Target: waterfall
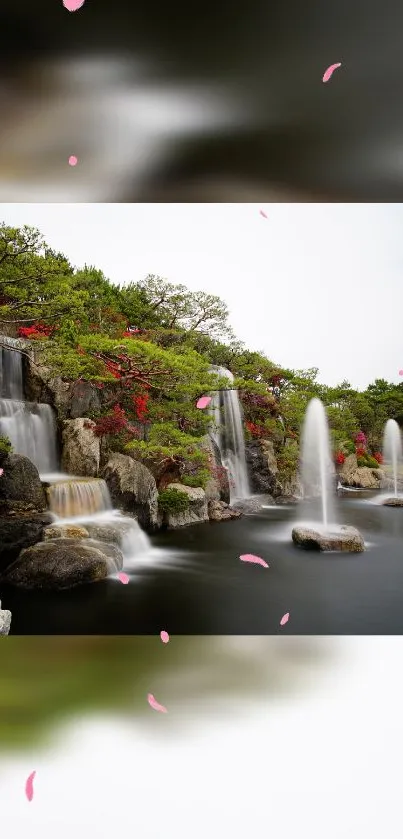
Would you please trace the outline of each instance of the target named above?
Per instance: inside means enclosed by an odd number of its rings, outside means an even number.
[[[59,518],[66,519],[89,516],[108,511],[112,511],[112,505],[108,489],[104,480],[98,479],[72,478],[68,480],[64,479],[52,481],[47,491],[48,495],[50,511]]]
[[[7,338],[1,338],[2,343],[7,344],[0,347],[0,436],[9,437],[15,453],[27,456],[34,463],[41,474],[56,471],[58,465],[56,435],[56,430],[52,408],[46,404],[24,402],[22,354],[16,350],[20,346],[18,340]]]
[[[229,474],[230,490],[230,501],[245,498],[250,495],[250,491],[246,461],[244,436],[242,418],[242,411],[238,393],[235,389],[218,391],[213,396],[210,409],[214,425],[212,435],[220,451],[222,462]],[[235,376],[228,370],[220,367],[213,367],[213,372],[226,379],[232,384]]]

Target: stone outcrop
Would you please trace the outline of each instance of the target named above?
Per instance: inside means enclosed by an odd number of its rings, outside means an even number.
[[[51,520],[51,516],[47,513],[33,515],[19,515],[16,517],[0,518],[0,577],[5,569],[13,562],[15,561],[23,549],[30,547],[40,541],[47,526]]]
[[[240,518],[242,514],[242,512],[231,507],[225,502],[218,500],[210,500],[208,503],[208,512],[209,520],[217,522]]]
[[[346,459],[339,473],[340,482],[343,486],[355,488],[372,489],[380,489],[383,485],[385,476],[382,470],[378,468],[363,467],[358,466],[357,458],[355,454],[350,454]]]
[[[210,435],[207,435],[202,439],[201,448],[206,452],[208,460],[208,466],[211,476],[206,485],[205,490],[207,501],[222,501],[229,505],[230,497],[230,490],[228,472],[223,466],[219,449],[217,445]]]
[[[103,543],[88,539],[77,540],[66,538],[60,538],[53,540],[45,541],[23,550],[16,561],[7,568],[3,578],[7,584],[28,589],[38,588],[45,589],[64,589],[73,587],[77,585],[98,581],[106,578],[111,571],[117,570],[123,566],[123,556],[117,546]]]
[[[97,477],[100,463],[100,440],[95,435],[93,431],[95,424],[90,420],[83,418],[77,418],[75,419],[67,420],[63,422],[62,438],[62,449],[61,466],[63,471],[76,476]]]
[[[46,498],[36,466],[26,456],[15,454],[9,454],[2,463],[3,472],[0,483],[0,515],[6,516],[46,511]]]
[[[106,482],[114,505],[123,511],[134,515],[141,526],[148,530],[155,529],[158,525],[158,493],[155,479],[149,470],[142,464],[127,455],[113,453],[110,457],[103,471],[102,476]]]
[[[178,512],[164,512],[162,517],[160,513],[160,522],[169,528],[176,528],[198,523],[209,521],[208,506],[205,491],[199,487],[194,488],[185,486],[177,483],[172,483],[166,489],[174,489],[186,495],[188,500],[188,509]]]
[[[342,526],[326,533],[322,531],[302,526],[296,526],[292,532],[292,539],[295,544],[300,547],[309,550],[318,550],[326,552],[334,551],[355,553],[365,551],[364,539],[358,530],[352,527],[346,526]]]
[[[11,624],[11,613],[9,610],[5,610],[1,609],[1,600],[0,602],[0,635],[8,635],[10,630]]]
[[[266,440],[254,440],[246,443],[245,448],[250,486],[253,493],[267,494],[273,496],[276,492],[278,482],[277,478],[278,472],[278,468],[272,441]]]

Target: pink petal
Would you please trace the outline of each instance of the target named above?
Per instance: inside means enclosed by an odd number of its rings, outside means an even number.
[[[0,468],[0,478],[4,473],[4,469],[2,468]]]
[[[261,216],[267,219],[268,217],[264,211],[262,210],[259,211]]]
[[[290,615],[290,613],[286,613],[282,618],[280,622],[280,625],[283,626],[288,622]]]
[[[267,568],[269,567],[267,563],[261,558],[255,555],[251,554],[246,554],[239,557],[241,561],[246,562],[257,564]]]
[[[151,694],[148,694],[147,699],[150,706],[151,707],[155,710],[160,712],[167,713],[167,709],[162,705],[156,701],[155,697]]]
[[[160,637],[162,642],[164,643],[168,643],[170,639],[169,636],[168,632],[167,632],[163,630],[160,633]]]
[[[403,376],[403,369],[401,370],[399,370],[399,376]]]
[[[124,584],[128,584],[130,580],[129,576],[126,574],[122,572],[117,575],[119,580]]]
[[[198,401],[196,405],[197,408],[202,409],[206,408],[210,403],[212,398],[213,397],[207,396],[202,396]]]
[[[341,66],[341,63],[337,63],[330,65],[325,72],[322,80],[324,83],[328,81],[331,77],[334,71]]]
[[[76,166],[78,159],[76,156],[72,155],[69,158],[68,162],[70,166]]]
[[[33,782],[37,771],[33,771],[29,776],[27,779],[25,786],[25,793],[28,800],[28,801],[32,801],[34,793],[33,786]]]
[[[63,0],[63,5],[68,11],[73,12],[81,8],[85,1],[86,0]]]

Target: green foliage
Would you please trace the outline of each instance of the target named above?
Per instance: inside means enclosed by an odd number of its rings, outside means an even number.
[[[0,436],[0,462],[4,461],[8,454],[12,453],[13,449],[11,442],[8,437]]]
[[[159,509],[164,512],[173,514],[183,512],[189,508],[189,500],[186,494],[175,488],[167,488],[159,493],[158,500]]]
[[[296,441],[292,441],[285,447],[283,449],[277,459],[277,463],[279,470],[279,477],[288,480],[293,476],[298,468],[299,462],[299,448]]]
[[[359,456],[357,459],[357,463],[359,467],[363,467],[367,466],[367,458],[362,456]]]
[[[228,318],[228,309],[225,303],[217,296],[201,291],[192,292],[183,285],[173,285],[162,278],[154,275],[148,275],[143,282],[137,284],[137,288],[142,291],[153,312],[158,312],[161,325],[169,330],[176,328],[192,331],[207,332],[210,336],[217,337],[231,335],[231,330],[227,322]]]
[[[182,432],[171,423],[156,423],[151,426],[148,441],[133,440],[125,446],[125,451],[137,459],[155,466],[172,463],[178,466],[184,474],[189,473],[200,468],[205,468],[207,464],[207,454],[200,446],[200,442],[191,435]]]
[[[181,477],[181,482],[185,485],[191,487],[200,487],[205,488],[211,476],[208,469],[200,469],[192,474],[186,474]]]
[[[355,454],[356,448],[355,443],[351,440],[346,440],[342,442],[341,447],[342,451],[347,455],[351,454]]]

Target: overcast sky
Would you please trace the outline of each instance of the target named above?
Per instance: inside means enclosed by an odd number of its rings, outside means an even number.
[[[151,272],[196,291],[200,289],[217,294],[228,303],[232,327],[249,348],[264,351],[274,362],[296,369],[318,366],[320,381],[333,385],[345,379],[361,389],[378,377],[398,382],[403,362],[402,313],[403,243],[403,204],[323,204],[283,203],[262,205],[250,204],[21,204],[2,204],[2,220],[11,225],[29,224],[40,228],[50,246],[65,253],[75,266],[96,265],[114,282],[139,281]],[[260,213],[260,208],[269,216],[266,220]]]

